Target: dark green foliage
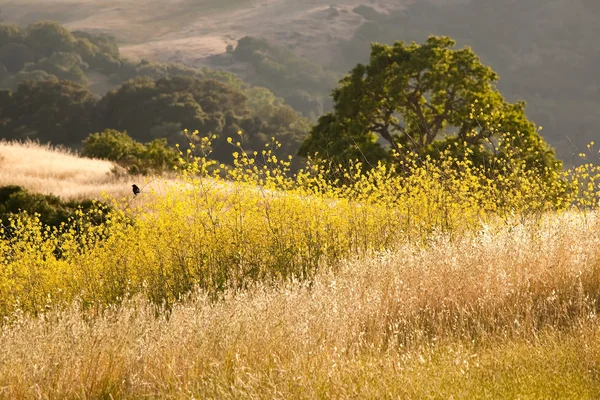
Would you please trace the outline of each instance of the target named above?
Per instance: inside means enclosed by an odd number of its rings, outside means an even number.
[[[46,77],[54,76],[60,79],[69,79],[85,85],[90,84],[90,88],[98,90],[97,94],[103,95],[109,90],[129,80],[141,77],[149,77],[155,80],[183,76],[200,79],[213,79],[242,91],[248,96],[253,92],[253,88],[235,75],[227,71],[188,67],[180,64],[152,62],[147,60],[133,61],[121,57],[115,37],[104,34],[92,34],[80,31],[70,32],[59,24],[52,22],[38,22],[24,29],[11,25],[0,24],[0,87],[16,90],[19,84],[28,79],[40,80]],[[97,80],[99,75],[105,77],[106,82],[102,84],[92,84]],[[270,92],[269,99],[265,99],[271,104],[276,97]]]
[[[42,70],[34,70],[28,71],[24,70],[20,70],[17,74],[12,75],[8,75],[3,82],[5,87],[10,90],[14,91],[18,90],[19,86],[27,81],[32,81],[35,83],[49,80],[51,81],[55,81],[59,78]]]
[[[1,107],[4,126],[2,137],[6,139],[36,139],[46,143],[73,145],[77,144],[91,132],[94,109],[97,98],[84,87],[71,81],[52,79],[37,81],[28,80],[18,86],[18,90],[10,94],[5,93],[3,97],[7,103],[5,107]]]
[[[126,163],[128,168],[135,166],[139,172],[171,165],[171,154],[165,151],[165,144],[186,144],[189,139],[181,135],[184,129],[198,130],[201,136],[215,135],[224,140],[215,141],[212,156],[223,162],[231,162],[232,147],[226,144],[225,137],[236,136],[239,130],[244,131],[244,146],[247,151],[261,150],[274,136],[284,147],[280,150],[286,154],[295,154],[308,130],[308,121],[289,107],[283,104],[265,90],[252,89],[253,101],[249,102],[243,91],[220,81],[180,76],[169,79],[165,78],[154,80],[148,77],[131,80],[99,99],[82,86],[70,81],[60,81],[55,78],[40,81],[28,80],[20,84],[16,92],[4,91],[0,92],[3,105],[0,109],[0,125],[4,139],[31,139],[76,147],[92,132],[100,132],[109,129],[128,132],[135,141],[147,143],[146,153],[135,152],[128,157],[136,161],[131,162],[113,155],[109,157],[103,153],[95,153],[96,157],[106,157]],[[37,69],[29,74],[46,74]]]
[[[511,104],[505,101],[494,85],[498,78],[491,68],[483,64],[470,48],[454,50],[455,42],[450,38],[432,36],[422,45],[397,42],[392,46],[373,44],[369,64],[356,66],[340,83],[333,95],[335,104],[334,111],[321,117],[300,150],[300,154],[339,162],[357,159],[371,163],[380,160],[393,159],[392,154],[406,155],[407,153],[435,157],[443,150],[448,150],[458,159],[468,154],[467,149],[474,153],[468,157],[476,164],[499,157],[516,157],[525,161],[530,168],[537,168],[541,171],[560,167],[553,151],[538,134],[533,124],[526,118],[522,102]],[[473,104],[485,105],[485,114],[493,119],[483,124],[471,115]],[[488,128],[494,128],[501,123],[502,129],[498,133]]]
[[[0,89],[0,105],[2,105],[0,108],[0,131],[5,131],[6,127],[10,121],[11,114],[13,107],[12,92],[9,90],[4,90]]]
[[[160,79],[156,81],[150,78],[140,78],[126,82],[120,89],[109,92],[98,105],[99,117],[106,126],[119,130],[126,131],[136,140],[142,141],[150,139],[149,134],[153,129],[168,123],[180,123],[179,133],[185,128],[199,130],[202,135],[222,132],[226,134],[234,134],[239,128],[238,121],[250,114],[245,105],[246,98],[242,93],[216,81],[202,80],[186,77],[176,77],[172,79]],[[183,138],[179,135],[168,138],[172,142],[181,142]]]
[[[528,104],[528,115],[544,127],[544,136],[567,162],[571,161],[571,154],[580,152],[588,142],[598,138],[597,128],[600,122],[596,111],[600,106],[596,84],[591,83],[597,81],[597,65],[600,60],[600,51],[596,43],[599,32],[600,3],[592,1],[544,0],[516,1],[473,0],[465,2],[439,2],[417,1],[401,10],[391,11],[363,24],[353,38],[340,46],[344,56],[338,68],[345,70],[368,59],[369,42],[392,43],[398,40],[422,42],[431,34],[452,36],[461,45],[470,45],[486,64],[490,65],[503,77],[497,86],[509,100],[524,99]]]
[[[0,24],[0,47],[10,43],[21,43],[23,40],[23,34],[21,30],[17,25],[11,24]]]
[[[97,105],[98,121],[105,127],[128,132],[135,141],[148,142],[160,137],[166,137],[170,144],[183,144],[188,140],[181,135],[183,129],[198,130],[201,136],[215,135],[224,139],[229,136],[236,136],[239,130],[244,131],[244,144],[247,151],[259,150],[274,137],[283,144],[289,155],[296,152],[308,129],[308,123],[289,107],[264,99],[250,107],[248,100],[242,91],[224,83],[211,79],[205,80],[181,76],[168,79],[155,80],[148,78],[140,78],[126,82],[119,89],[109,92]],[[212,157],[224,162],[230,162],[232,149],[224,140],[217,140],[214,145]]]
[[[27,64],[23,70],[24,72],[43,71],[62,80],[70,80],[83,85],[87,85],[87,79],[84,71],[88,69],[88,64],[83,62],[82,58],[78,54],[70,52],[55,52],[48,57],[43,58],[34,63]]]
[[[55,52],[69,52],[74,51],[77,41],[70,32],[70,31],[57,22],[41,21],[28,26],[26,30],[25,43],[39,58],[51,56]]]
[[[7,72],[13,74],[19,72],[28,62],[32,62],[34,59],[34,54],[32,50],[28,48],[25,44],[16,42],[10,42],[0,46],[0,63],[6,67]]]
[[[296,55],[284,47],[271,44],[265,40],[251,37],[245,37],[239,40],[235,49],[223,55],[212,57],[213,63],[226,67],[232,61],[247,63],[248,70],[247,80],[256,85],[267,87],[277,95],[282,97],[297,110],[310,117],[315,117],[321,114],[324,108],[329,108],[328,95],[337,78],[337,74],[331,72],[305,58]]]
[[[198,130],[202,135],[235,136],[240,129],[246,133],[244,144],[248,150],[259,150],[274,137],[280,141],[288,155],[296,152],[308,129],[308,123],[267,89],[248,85],[232,73],[204,68],[200,69],[177,64],[155,63],[147,60],[133,61],[122,58],[114,37],[77,31],[71,32],[55,22],[38,22],[24,29],[11,25],[0,24],[0,87],[9,88],[14,92],[3,94],[6,101],[0,108],[0,137],[7,139],[33,139],[76,147],[89,133],[112,129],[129,132],[136,141],[152,144],[153,151],[161,153],[164,139],[171,144],[188,142],[181,135],[182,129]],[[299,82],[315,74],[321,74],[319,69],[304,60],[295,70],[304,70],[305,77],[295,78],[281,73],[278,79],[281,83],[291,77],[302,90],[285,91],[296,108],[308,107],[319,112],[323,106],[309,91],[323,88],[318,77],[306,90]],[[231,161],[231,147],[221,144],[213,147],[213,156],[224,162]],[[94,90],[109,91],[99,103],[97,98],[84,87],[89,84]],[[140,171],[148,169],[135,162]],[[290,55],[281,53],[278,57]]]
[[[94,60],[94,52],[98,47],[75,37],[63,26],[55,22],[42,21],[33,24],[22,30],[16,26],[0,24],[0,65],[5,66],[7,73],[0,80],[0,86],[16,89],[19,84],[27,79],[33,79],[40,80],[40,76],[53,76],[59,79],[68,79],[83,84],[87,84],[86,70],[90,66],[85,62]]]
[[[107,210],[107,206],[101,203],[89,200],[79,201],[63,201],[58,196],[30,193],[19,186],[5,186],[0,188],[0,220],[4,226],[8,226],[10,216],[24,212],[31,216],[38,214],[40,221],[45,225],[53,227],[58,227],[69,222],[69,218],[75,217],[75,212],[80,208],[84,213],[94,208],[101,207]]]
[[[135,141],[125,132],[120,132],[112,129],[108,129],[100,133],[95,133],[91,134],[83,141],[82,156],[86,157],[104,159],[115,161],[121,161],[132,155],[141,153],[144,145]]]
[[[10,74],[23,74],[24,72],[43,71],[60,79],[69,79],[87,85],[87,71],[96,72],[107,75],[120,73],[122,65],[118,47],[114,38],[103,34],[94,35],[82,32],[71,33],[65,27],[55,22],[43,21],[32,24],[23,30],[13,25],[0,25],[0,65],[4,65]],[[0,85],[14,88],[23,80],[9,76],[0,81]]]
[[[118,45],[115,37],[110,35],[104,34],[91,34],[86,32],[80,31],[75,31],[71,33],[77,40],[83,43],[88,43],[92,48],[94,53],[102,53],[117,60],[120,58],[120,53]]]
[[[148,143],[144,144],[135,141],[125,132],[121,132],[112,129],[108,129],[100,133],[95,133],[88,136],[83,142],[82,156],[105,159],[113,161],[126,168],[129,173],[136,174],[140,173],[145,174],[152,172],[159,172],[163,170],[173,169],[179,158],[179,153],[175,148],[167,146],[166,139],[156,139]]]

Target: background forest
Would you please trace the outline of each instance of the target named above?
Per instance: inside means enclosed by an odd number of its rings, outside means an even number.
[[[75,28],[72,37],[61,42],[60,36],[37,36],[30,27],[31,35],[4,27],[0,39],[1,86],[14,89],[26,78],[41,79],[49,74],[75,81],[100,96],[137,76],[149,76],[154,79],[179,75],[213,78],[244,91],[257,114],[257,107],[263,107],[262,124],[269,125],[280,110],[264,109],[264,103],[281,105],[272,94],[312,121],[333,107],[329,95],[339,79],[358,62],[366,62],[371,41],[390,44],[398,40],[422,42],[431,34],[446,35],[456,39],[458,48],[468,44],[501,77],[497,87],[509,101],[523,100],[527,102],[527,114],[535,123],[544,127],[542,134],[567,165],[580,162],[576,156],[596,137],[598,92],[595,66],[600,56],[594,45],[599,28],[596,22],[600,9],[594,2],[586,0],[569,1],[565,0],[520,2],[483,0],[461,1],[427,1],[391,3],[376,0],[368,4],[334,2],[327,7],[311,1],[293,7],[284,2],[262,6],[250,1],[240,5],[214,7],[205,2],[183,2],[174,7],[173,13],[154,19],[152,25],[168,39],[153,40],[142,17],[128,19],[128,25],[118,23],[134,6],[124,7],[118,15],[107,6],[91,1],[74,4],[69,12],[60,0],[52,10],[39,9],[35,14],[24,12],[24,8],[11,4],[2,6],[4,22],[30,24],[40,19],[51,18],[77,28],[88,25],[92,34]],[[161,120],[154,134],[167,136],[177,129],[170,122]],[[157,60],[176,60],[197,66],[199,70]],[[145,56],[156,61],[130,61],[122,55]],[[106,127],[123,130],[126,126],[107,123],[91,130],[96,131]],[[302,129],[288,128],[289,137],[301,135]],[[191,20],[194,16],[210,29],[200,29]],[[255,134],[271,136],[274,129],[263,128]],[[101,26],[109,15],[114,17],[111,28]],[[270,12],[281,18],[265,25]],[[196,51],[195,42],[206,41],[206,47]],[[298,118],[287,112],[286,120],[292,124]],[[148,3],[148,18],[156,11]],[[184,28],[174,29],[173,22],[179,22]],[[299,143],[288,145],[294,150]],[[223,40],[213,45],[217,37]],[[185,44],[191,49],[184,53]]]

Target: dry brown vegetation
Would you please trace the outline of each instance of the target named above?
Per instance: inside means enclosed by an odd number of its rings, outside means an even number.
[[[431,397],[478,398],[543,398],[554,397],[597,398],[600,393],[600,357],[598,313],[600,294],[600,214],[595,213],[547,217],[499,230],[482,230],[479,234],[451,242],[442,237],[434,237],[425,247],[406,245],[393,252],[374,254],[324,268],[312,284],[261,285],[212,303],[199,292],[175,306],[170,313],[156,313],[156,309],[139,299],[101,311],[94,319],[75,304],[66,311],[50,311],[36,319],[15,314],[0,332],[0,394],[5,398],[365,398]]]
[[[600,211],[587,211],[516,215],[515,220],[486,224],[460,235],[431,232],[417,242],[399,239],[386,251],[357,251],[331,263],[322,262],[312,280],[274,280],[250,281],[236,290],[210,294],[199,289],[164,308],[150,302],[144,292],[111,303],[91,302],[86,288],[67,303],[49,301],[42,312],[27,312],[16,296],[15,312],[6,314],[0,324],[0,398],[124,398],[530,398],[598,398],[600,394],[600,306]],[[169,250],[190,259],[211,244],[216,258],[236,245],[208,243],[210,235],[197,240],[198,227],[184,226],[194,211],[186,197],[165,195],[164,207],[144,216],[104,248],[93,246],[79,258],[83,269],[64,258],[51,260],[59,273],[47,281],[76,292],[71,275],[88,275],[96,286],[94,271],[99,270],[98,290],[106,272],[136,282],[144,272],[150,279],[166,272]],[[95,180],[118,195],[129,196],[131,177],[115,178],[108,162],[78,158],[75,154],[31,143],[23,145],[1,142],[2,184],[28,184],[31,190],[77,196],[98,193],[81,183]],[[15,270],[2,272],[3,292],[12,293],[5,285],[22,285],[15,275],[29,276],[32,289],[52,271],[35,250],[26,245],[26,234],[20,241],[1,242],[5,265]],[[297,205],[306,198],[277,202],[276,193],[230,183],[231,204],[243,211],[239,216],[250,218],[249,208],[234,199],[256,195],[270,204],[269,215],[283,223],[294,209],[275,207]],[[334,210],[343,206],[339,203],[329,211],[312,211],[333,225],[345,217]],[[259,224],[244,227],[257,248],[265,241]],[[210,180],[210,190],[217,189],[220,197],[210,198],[210,204],[220,201],[224,182]],[[11,260],[10,243],[19,243],[21,256]],[[162,285],[174,284],[177,276],[167,274]],[[369,229],[363,222],[354,229],[364,234]],[[114,272],[103,268],[112,263],[118,267]],[[287,238],[281,231],[271,241]],[[120,245],[126,250],[123,254],[113,251]],[[111,258],[129,259],[124,265]],[[137,209],[153,207],[142,202]],[[299,231],[292,220],[290,230]]]
[[[134,177],[129,175],[111,161],[93,159],[81,157],[72,151],[65,148],[31,142],[24,143],[0,141],[0,186],[18,185],[34,193],[53,194],[64,199],[101,199],[106,195],[115,198],[131,197],[131,184],[136,182],[148,192],[154,191],[160,194],[173,179],[140,176]]]
[[[22,0],[11,4],[2,5],[3,15],[8,22],[27,24],[40,19],[55,20],[65,24],[69,29],[106,32],[117,37],[124,55],[136,58],[141,57],[164,61],[173,60],[191,62],[209,55],[224,52],[227,45],[246,35],[263,37],[285,46],[293,46],[299,54],[313,57],[322,61],[330,58],[337,39],[346,39],[352,36],[362,20],[360,16],[351,12],[354,7],[363,3],[359,0],[342,1],[334,0],[325,3],[319,0],[298,1],[288,0],[142,0],[124,2],[99,0]],[[382,10],[402,6],[404,2],[378,0],[370,5]],[[330,19],[331,8],[338,11],[335,20]]]

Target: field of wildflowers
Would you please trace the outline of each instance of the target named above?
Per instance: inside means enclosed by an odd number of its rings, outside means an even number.
[[[106,197],[113,207],[79,214],[67,225],[54,229],[43,227],[35,215],[19,215],[0,231],[0,398],[180,398],[449,397],[597,397],[600,393],[600,356],[598,315],[600,296],[600,217],[598,213],[600,168],[592,163],[563,172],[531,170],[513,160],[494,166],[504,173],[495,175],[469,161],[442,154],[439,159],[407,159],[399,166],[353,164],[342,166],[314,164],[291,174],[289,159],[277,159],[275,141],[261,153],[247,154],[233,138],[235,166],[220,165],[210,160],[211,138],[204,138],[182,150],[177,179],[157,194],[150,187],[137,197],[121,200]]]

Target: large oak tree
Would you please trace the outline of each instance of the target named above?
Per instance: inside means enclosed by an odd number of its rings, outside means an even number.
[[[494,86],[499,77],[491,68],[483,64],[471,48],[453,49],[455,42],[451,38],[431,36],[423,45],[397,42],[392,46],[373,43],[369,65],[358,64],[333,92],[334,110],[321,117],[300,149],[300,154],[338,162],[356,159],[371,162],[390,158],[392,153],[437,156],[443,150],[449,150],[458,155],[471,157],[476,164],[498,157],[517,157],[526,161],[529,166],[556,168],[560,165],[556,159],[553,151],[540,136],[534,124],[525,117],[524,102],[508,103]],[[483,108],[488,120],[473,115],[473,104]]]

